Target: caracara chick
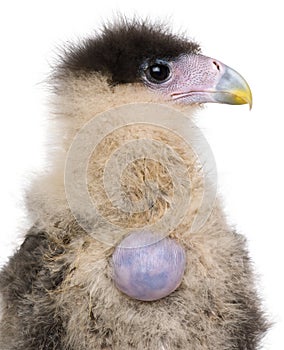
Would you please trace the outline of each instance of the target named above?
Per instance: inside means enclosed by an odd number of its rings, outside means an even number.
[[[30,219],[34,224],[27,233],[23,243],[0,273],[0,285],[2,310],[0,332],[0,349],[5,350],[207,350],[258,350],[267,325],[254,285],[254,279],[244,237],[228,225],[219,200],[215,198],[214,161],[208,145],[191,120],[200,105],[209,102],[233,104],[252,104],[252,98],[248,84],[238,73],[219,61],[202,55],[198,44],[170,33],[167,28],[146,22],[120,20],[115,25],[107,25],[95,36],[65,49],[51,78],[53,88],[51,113],[56,115],[52,128],[55,146],[50,155],[50,165],[47,172],[34,181],[27,192],[27,207]]]

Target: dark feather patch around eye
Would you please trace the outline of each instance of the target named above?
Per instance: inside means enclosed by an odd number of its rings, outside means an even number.
[[[182,37],[177,36],[171,33],[163,25],[134,20],[131,21],[121,20],[118,23],[105,26],[100,34],[92,38],[87,39],[78,45],[72,45],[65,49],[57,71],[57,76],[61,76],[71,72],[77,74],[93,72],[100,72],[108,76],[112,84],[136,82],[140,80],[139,69],[142,63],[147,59],[170,59],[178,56],[183,53],[198,53],[200,50],[199,45]]]

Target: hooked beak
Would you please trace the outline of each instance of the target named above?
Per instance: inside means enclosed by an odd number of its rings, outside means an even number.
[[[223,68],[223,72],[217,85],[216,86],[215,91],[212,92],[212,97],[216,102],[223,103],[239,105],[244,104],[249,104],[251,110],[252,106],[252,94],[249,86],[245,79],[237,72],[233,69],[223,64],[222,63]]]
[[[214,59],[201,55],[189,55],[187,58],[187,62],[183,62],[182,66],[188,66],[187,71],[191,72],[182,85],[181,91],[176,91],[171,94],[172,99],[185,103],[201,103],[212,102],[238,105],[245,104],[249,104],[251,110],[252,105],[252,94],[249,86],[245,79],[237,72],[233,69]]]

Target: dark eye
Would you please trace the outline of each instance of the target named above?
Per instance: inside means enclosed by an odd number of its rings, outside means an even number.
[[[170,69],[167,63],[162,62],[158,62],[154,64],[149,66],[146,70],[145,73],[148,80],[155,83],[161,83],[167,81],[170,76]]]

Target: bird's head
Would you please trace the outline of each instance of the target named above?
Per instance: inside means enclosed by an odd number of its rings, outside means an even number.
[[[185,105],[191,105],[212,102],[232,104],[247,104],[252,105],[252,97],[250,89],[243,77],[234,70],[219,61],[200,54],[200,48],[198,44],[185,38],[171,34],[163,25],[154,25],[144,22],[135,21],[128,22],[123,20],[118,23],[103,27],[102,32],[93,38],[89,38],[78,45],[71,46],[66,50],[61,64],[57,72],[59,77],[76,77],[85,80],[89,77],[100,76],[106,79],[108,85],[113,91],[117,91],[117,87],[123,86],[127,91],[127,86],[131,85],[132,92],[137,92],[141,96],[146,89],[152,93],[152,97],[162,102],[174,102]],[[131,96],[130,102],[135,102],[135,96]],[[106,93],[106,87],[100,91]]]

